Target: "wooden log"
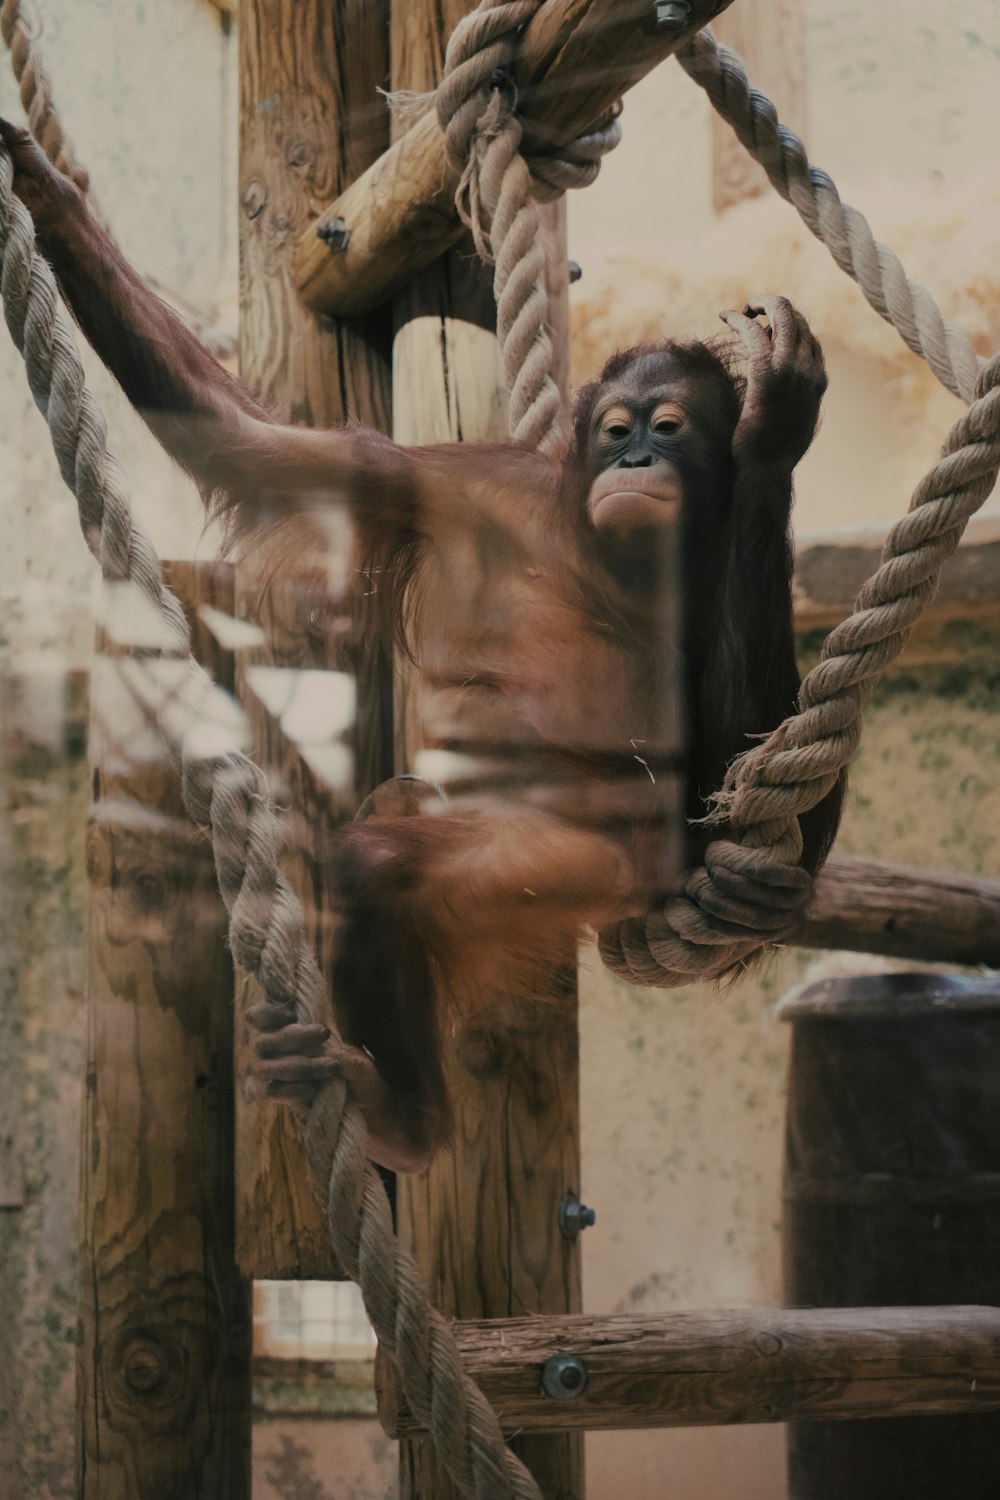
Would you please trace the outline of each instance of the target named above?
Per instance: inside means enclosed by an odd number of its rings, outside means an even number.
[[[377,89],[389,83],[389,0],[346,0],[334,7],[320,0],[245,0],[240,23],[241,133],[240,151],[241,363],[243,376],[279,417],[306,425],[338,426],[349,417],[388,432],[391,406],[391,322],[388,312],[358,325],[316,319],[298,300],[289,265],[296,240],[327,200],[359,176],[389,143],[389,119]],[[268,641],[260,651],[240,658],[257,667],[346,671],[355,679],[360,709],[352,743],[354,772],[341,787],[315,768],[283,734],[273,714],[244,678],[240,690],[252,724],[254,752],[270,773],[277,802],[292,811],[283,868],[304,906],[308,933],[322,964],[327,960],[335,906],[329,872],[329,844],[335,828],[372,786],[391,773],[391,663],[374,647],[363,600],[356,593],[332,621],[319,567],[311,573],[303,573],[272,589],[251,567],[240,570],[238,612],[262,625]],[[321,1277],[339,1274],[300,1142],[284,1112],[242,1099],[238,1109],[238,1217],[240,1264],[257,1277]],[[250,1063],[240,1025],[236,1066],[243,1077]]]
[[[462,229],[452,202],[459,177],[448,159],[442,134],[432,110],[333,202],[323,209],[299,242],[294,265],[295,282],[307,306],[331,315],[359,314],[379,305],[461,238]],[[652,0],[546,0],[520,39],[518,64],[519,110],[525,124],[525,149],[557,148],[599,121],[620,96],[718,14],[732,0],[692,0],[690,20],[678,28],[657,28]],[[317,232],[334,220],[343,220],[349,236],[345,247],[333,253]]]
[[[780,119],[802,139],[808,139],[806,13],[805,0],[743,0],[718,19],[715,30],[718,41],[741,55],[751,82],[774,101]],[[751,157],[729,124],[713,109],[711,113],[713,206],[717,212],[771,190],[765,170]]]
[[[93,795],[87,852],[90,886],[87,1074],[81,1149],[80,1335],[78,1349],[78,1494],[86,1500],[132,1500],[141,1496],[214,1495],[223,1500],[246,1500],[250,1492],[250,1314],[248,1285],[237,1272],[234,1247],[232,987],[225,908],[218,893],[210,845],[184,815],[178,779],[160,739],[119,675],[121,655],[103,654],[92,682]],[[172,568],[173,585],[186,600],[198,597],[232,613],[232,580],[193,565]],[[216,680],[225,682],[227,660],[217,655],[206,662]]]
[[[794,585],[795,623],[799,630],[837,624],[849,613],[859,590],[878,569],[884,534],[865,532],[819,539],[803,538],[796,546]],[[927,620],[1000,615],[1000,541],[996,516],[973,518],[961,546],[943,566],[939,590],[926,611]]]
[[[553,950],[541,994],[529,998],[504,996],[500,974],[494,992],[483,990],[454,1026],[447,1026],[446,1070],[456,1118],[456,1141],[420,1178],[397,1181],[399,1232],[427,1276],[435,1306],[451,1316],[476,1317],[580,1310],[580,1246],[559,1233],[559,1205],[567,1189],[580,1187],[578,1050],[574,952]],[[505,440],[507,397],[494,329],[495,309],[490,272],[480,265],[469,243],[445,256],[410,282],[395,303],[394,436],[404,443]],[[410,0],[393,11],[393,87],[427,91],[439,78],[447,36],[472,0]],[[582,1443],[576,1435],[529,1435],[512,1443],[546,1495],[576,1497],[583,1494]],[[563,204],[544,210],[550,288],[550,326],[557,357],[556,379],[565,382],[568,363],[567,266]],[[455,1500],[457,1492],[425,1439],[400,1445],[400,1483],[402,1500]],[[397,764],[411,766],[421,743],[412,682],[404,670],[396,680]]]
[[[947,871],[932,871],[885,864],[870,858],[833,854],[818,877],[815,898],[803,924],[790,940],[796,946],[883,954],[915,960],[1000,967],[1000,882]]]
[[[454,1329],[467,1369],[492,1404],[505,1432],[685,1427],[822,1419],[831,1420],[994,1410],[1000,1408],[1000,1309],[991,1307],[929,1307],[685,1312],[645,1315],[547,1317],[460,1323]],[[379,1415],[391,1435],[413,1434],[420,1428],[398,1394],[388,1362],[378,1362]],[[542,1389],[543,1368],[556,1355],[572,1356],[583,1366],[585,1384],[573,1399],[555,1400]]]

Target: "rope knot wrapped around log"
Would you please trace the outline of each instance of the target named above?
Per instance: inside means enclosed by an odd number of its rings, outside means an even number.
[[[510,400],[509,427],[514,440],[547,452],[558,450],[563,440],[562,401],[551,374],[553,351],[547,327],[548,303],[537,201],[553,201],[569,188],[588,186],[598,174],[601,158],[620,141],[619,109],[582,136],[557,151],[525,157],[521,150],[522,136],[515,79],[518,33],[538,9],[539,0],[481,0],[480,6],[457,25],[448,43],[443,77],[434,99],[449,154],[462,173],[455,201],[461,218],[471,229],[476,248],[483,261],[493,265],[498,331]]]

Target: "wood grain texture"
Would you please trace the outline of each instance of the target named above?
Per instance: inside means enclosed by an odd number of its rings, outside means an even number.
[[[882,536],[832,539],[828,541],[805,539],[796,547],[794,586],[795,620],[798,629],[838,624],[850,611],[858,591],[876,571],[881,559]],[[1000,539],[989,535],[988,527],[997,525],[989,518],[977,528],[974,517],[971,534],[943,566],[939,590],[926,609],[928,620],[939,621],[962,616],[1000,616]]]
[[[504,996],[499,975],[496,992],[475,997],[475,1009],[459,1018],[447,1047],[446,1069],[456,1117],[456,1140],[421,1177],[396,1182],[400,1232],[428,1279],[433,1302],[446,1314],[463,1317],[573,1311],[580,1307],[579,1249],[560,1235],[557,1208],[567,1187],[579,1188],[579,1106],[574,953],[554,953],[547,989],[536,1004]],[[501,440],[507,438],[506,397],[497,342],[491,276],[466,241],[409,283],[394,304],[394,435],[402,443]],[[456,21],[472,7],[468,0],[411,0],[393,12],[393,87],[424,91],[434,87],[440,75],[444,45]],[[582,1451],[577,1438],[527,1437],[514,1444],[548,1496],[583,1497]],[[401,1445],[401,1494],[404,1500],[456,1500],[457,1493],[425,1441]],[[396,697],[397,753],[400,768],[410,765],[421,743],[411,671],[400,670]],[[552,279],[568,281],[563,207],[557,204],[545,211]],[[552,307],[553,338],[563,373],[569,357],[565,299],[555,298]]]
[[[779,118],[801,138],[807,138],[808,118],[806,11],[805,0],[743,0],[718,19],[713,26],[719,42],[737,52],[744,61],[751,84],[769,96],[776,105]],[[716,212],[771,190],[765,171],[750,156],[729,124],[712,110],[712,172],[713,202]]]
[[[295,282],[308,306],[328,314],[357,314],[380,305],[455,243],[463,234],[452,203],[458,177],[447,158],[443,138],[432,111],[423,117],[344,193],[320,211],[321,220],[343,217],[351,233],[346,250],[333,256],[311,227],[299,241],[294,264]],[[519,63],[520,104],[527,146],[557,145],[570,140],[601,119],[616,100],[724,8],[731,0],[693,0],[690,23],[676,31],[656,29],[652,0],[546,0],[521,37]],[[435,32],[436,41],[427,43],[428,55],[441,52],[441,37]]]
[[[798,946],[882,954],[914,960],[1000,967],[1000,881],[968,876],[952,871],[934,871],[891,865],[863,857],[833,854],[817,878],[815,898],[805,921],[789,941]]]
[[[138,716],[115,671],[116,657],[106,654],[92,688],[93,795],[86,853],[91,891],[87,1074],[81,1157],[81,1287],[77,1393],[79,1494],[86,1500],[161,1500],[166,1495],[247,1500],[250,1480],[250,1321],[248,1287],[236,1270],[234,1255],[232,989],[225,908],[218,894],[210,845],[184,815],[178,781],[155,732]],[[232,612],[232,592],[190,566],[171,570],[175,588],[197,578],[189,592]],[[225,662],[215,659],[209,668],[225,681]]]
[[[360,175],[389,143],[389,113],[377,89],[389,83],[388,0],[349,0],[333,5],[307,0],[248,0],[241,8],[240,202],[242,375],[281,418],[306,425],[333,426],[352,418],[387,432],[391,407],[391,330],[388,312],[357,323],[331,323],[302,307],[290,272],[293,247],[322,205]],[[238,611],[262,624],[268,644],[245,659],[249,665],[347,671],[355,680],[360,710],[353,740],[354,784],[339,791],[313,771],[244,683],[241,694],[253,726],[255,753],[272,776],[276,801],[290,809],[288,851],[282,865],[304,907],[320,965],[327,965],[334,904],[329,871],[329,844],[338,823],[391,768],[391,664],[373,644],[365,601],[356,590],[331,611],[318,574],[306,572],[272,589],[252,566],[240,575]],[[241,1098],[238,1116],[238,1212],[240,1264],[259,1277],[318,1277],[338,1274],[301,1148],[286,1115]]]
[[[455,1332],[468,1369],[479,1382],[507,1432],[705,1426],[821,1418],[839,1420],[878,1416],[990,1411],[1000,1408],[1000,1309],[992,1307],[931,1307],[724,1311],[593,1317],[532,1318],[460,1324]],[[555,1401],[542,1390],[541,1373],[546,1361],[557,1352],[578,1356],[588,1373],[584,1391],[571,1401]],[[391,1386],[383,1384],[379,1396],[382,1420],[402,1434],[417,1430],[414,1420]]]
[[[787,1101],[782,1226],[785,1299],[794,1306],[850,1307],[862,1319],[864,1306],[957,1303],[1000,1305],[1000,978],[906,972],[820,980],[784,998],[778,1014],[792,1025]],[[876,1420],[831,1422],[823,1410],[788,1428],[789,1493],[831,1500],[902,1495],[918,1500],[995,1494],[1000,1411],[980,1408],[974,1398],[966,1406],[937,1408],[934,1422],[893,1403],[865,1414]],[[975,1399],[1000,1373],[1000,1347],[995,1340],[991,1370],[966,1373]]]

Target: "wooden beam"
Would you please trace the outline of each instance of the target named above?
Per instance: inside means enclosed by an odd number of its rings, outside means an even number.
[[[796,545],[794,585],[795,622],[798,629],[834,625],[847,616],[861,587],[879,567],[884,533],[862,532],[820,538],[802,538]],[[926,614],[932,619],[1000,613],[1000,517],[994,514],[973,518],[960,547],[943,566],[940,587]]]
[[[399,1232],[427,1279],[435,1305],[448,1316],[481,1318],[580,1311],[580,1245],[559,1233],[559,1204],[567,1189],[580,1190],[578,1040],[573,946],[552,953],[536,996],[504,995],[505,973],[493,974],[443,1028],[446,1073],[455,1116],[455,1142],[420,1176],[397,1179]],[[403,443],[505,441],[507,401],[497,340],[491,272],[480,263],[469,240],[409,281],[394,304],[394,436]],[[426,92],[438,83],[448,34],[475,0],[410,0],[393,6],[393,87]],[[582,1438],[571,1434],[531,1434],[512,1443],[546,1495],[582,1496]],[[563,203],[544,209],[551,286],[549,323],[560,370],[568,364],[567,265]],[[400,1500],[457,1500],[458,1494],[429,1442],[422,1439],[400,1445]],[[412,673],[401,663],[395,696],[399,769],[412,765],[424,728],[415,709]]]
[[[350,417],[387,432],[391,421],[391,324],[388,313],[350,326],[317,319],[300,304],[289,267],[294,243],[328,194],[355,180],[388,144],[389,122],[376,90],[389,80],[389,0],[297,0],[244,0],[240,25],[240,130],[241,374],[280,419],[318,427],[339,427]],[[254,753],[269,772],[276,801],[291,810],[282,867],[303,904],[307,935],[322,963],[328,959],[336,906],[329,851],[336,827],[375,783],[391,773],[391,740],[381,706],[389,690],[390,662],[371,643],[378,634],[366,624],[365,603],[354,593],[327,632],[309,623],[318,606],[330,603],[315,570],[274,583],[266,548],[239,568],[237,612],[263,627],[267,644],[255,653],[242,653],[240,666],[347,671],[356,679],[359,710],[353,745],[355,776],[339,788],[308,766],[241,674],[240,690],[252,727]],[[322,1206],[313,1188],[300,1137],[286,1112],[246,1099],[238,1094],[238,1240],[241,1265],[256,1277],[320,1278],[337,1274]],[[250,1070],[249,1046],[242,1023],[237,1024],[237,1067],[240,1078]]]
[[[467,1369],[480,1386],[507,1432],[685,1427],[982,1411],[1000,1409],[1000,1365],[995,1357],[1000,1330],[1000,1309],[989,1307],[931,1307],[722,1311],[519,1319],[457,1324],[454,1331]],[[379,1416],[390,1435],[412,1434],[420,1428],[400,1398],[388,1361],[377,1361]],[[572,1399],[554,1400],[542,1387],[546,1363],[559,1354],[580,1361],[585,1384]]]
[[[818,876],[815,899],[802,926],[789,941],[796,946],[873,953],[922,961],[1000,967],[1000,882],[947,871],[932,871],[886,864],[867,858],[834,853]]]
[[[457,241],[462,232],[452,201],[459,178],[449,161],[435,115],[432,110],[319,215],[300,240],[294,262],[294,276],[302,298],[314,311],[334,315],[356,315],[378,306]],[[690,20],[676,28],[657,28],[655,0],[547,0],[529,23],[520,42],[518,78],[527,149],[564,144],[600,120],[619,97],[729,5],[732,0],[692,0]],[[318,229],[336,219],[344,221],[349,236],[344,249],[333,251],[319,238]]]
[[[221,1500],[248,1500],[250,1493],[250,1312],[248,1284],[237,1273],[234,1242],[232,976],[225,908],[218,892],[211,847],[184,813],[176,770],[118,671],[123,657],[111,647],[92,680],[92,799],[87,854],[90,887],[87,1072],[80,1157],[80,1290],[77,1397],[78,1496],[88,1500],[117,1496],[210,1495]],[[201,601],[232,614],[232,576],[210,564],[173,564],[167,578],[189,610]],[[206,632],[194,642],[215,682],[231,686],[231,661],[214,649]]]

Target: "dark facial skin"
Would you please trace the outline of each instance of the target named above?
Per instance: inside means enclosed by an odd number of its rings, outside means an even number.
[[[686,554],[697,553],[699,542],[724,522],[732,491],[731,443],[734,427],[732,400],[716,399],[721,394],[712,382],[695,376],[674,353],[659,352],[641,355],[603,386],[591,415],[587,440],[588,466],[594,477],[587,499],[587,512],[600,540],[614,557],[638,559],[652,555],[656,529],[681,507]]]

